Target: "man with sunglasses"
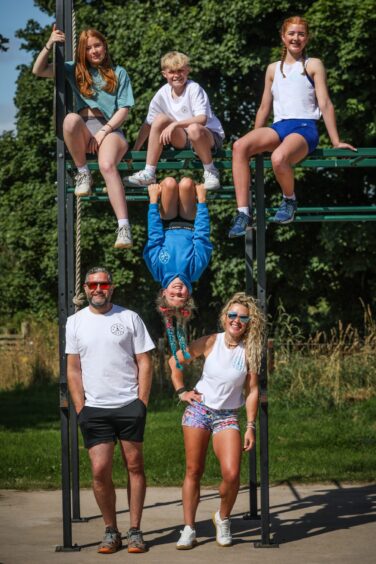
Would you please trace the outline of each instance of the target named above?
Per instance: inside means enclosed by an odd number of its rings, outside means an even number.
[[[70,395],[76,412],[91,463],[94,494],[105,523],[105,535],[98,549],[100,553],[113,553],[121,548],[122,542],[116,519],[116,497],[112,479],[112,467],[115,444],[118,440],[128,475],[128,497],[130,517],[130,528],[128,534],[128,552],[146,552],[140,525],[146,487],[142,448],[147,406],[151,387],[152,371],[151,351],[154,345],[143,322],[135,312],[111,303],[111,299],[114,288],[111,273],[103,267],[94,267],[86,274],[84,287],[89,306],[68,318],[66,330],[67,376]]]

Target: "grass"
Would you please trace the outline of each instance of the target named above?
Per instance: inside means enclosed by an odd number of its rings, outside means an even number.
[[[304,482],[327,481],[375,481],[376,455],[376,397],[336,407],[288,404],[272,397],[269,408],[270,480],[274,483],[288,480]],[[39,488],[56,488],[60,486],[60,436],[57,386],[51,384],[0,392],[0,446],[2,454],[2,463],[0,469],[0,488],[34,489]],[[184,474],[184,451],[180,423],[183,407],[167,397],[162,400],[154,400],[149,409],[145,441],[146,472],[149,485],[169,486],[181,484]],[[217,484],[220,479],[218,464],[210,448],[203,482],[206,486]],[[87,455],[80,442],[81,461],[80,466],[82,486],[90,486],[90,471]],[[117,486],[124,486],[124,471],[120,457],[117,451],[114,467],[114,480]],[[241,476],[242,483],[246,485],[248,478],[248,459],[244,455]]]

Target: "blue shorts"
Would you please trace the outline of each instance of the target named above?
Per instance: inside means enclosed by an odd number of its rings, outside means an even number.
[[[210,431],[214,435],[219,432],[229,429],[234,429],[240,431],[238,419],[238,409],[229,409],[215,410],[202,403],[195,402],[192,404],[188,405],[184,412],[182,420],[182,425],[185,426],[205,429]]]
[[[316,148],[319,141],[319,137],[316,120],[308,119],[310,120],[302,119],[284,119],[272,124],[271,127],[278,135],[281,141],[282,142],[289,134],[296,133],[302,136],[306,141],[308,145],[308,154],[312,153]]]

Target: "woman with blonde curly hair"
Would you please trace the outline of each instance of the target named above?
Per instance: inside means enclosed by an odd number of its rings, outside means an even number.
[[[220,322],[223,332],[202,337],[192,342],[186,351],[177,351],[178,362],[185,363],[202,356],[205,358],[202,375],[192,391],[187,390],[184,385],[182,372],[178,367],[173,356],[169,360],[173,385],[180,399],[188,403],[182,420],[186,460],[186,471],[182,493],[185,526],[176,547],[180,550],[192,549],[196,544],[195,517],[200,497],[200,480],[203,473],[210,436],[213,435],[213,450],[220,463],[222,478],[219,490],[221,500],[219,509],[213,516],[217,543],[221,546],[231,546],[232,542],[229,517],[237,496],[239,487],[242,444],[238,418],[239,409],[245,404],[247,416],[247,423],[243,441],[243,450],[248,451],[255,445],[255,423],[258,406],[258,377],[262,356],[265,331],[265,318],[255,299],[239,291],[224,306],[220,315]]]
[[[130,80],[125,68],[112,64],[106,39],[100,32],[94,29],[85,29],[80,34],[74,61],[65,61],[65,74],[75,98],[75,111],[67,114],[64,120],[63,129],[64,140],[77,168],[75,191],[76,197],[91,196],[93,182],[86,158],[87,153],[97,154],[99,167],[106,184],[109,198],[118,222],[117,237],[114,248],[128,248],[132,246],[132,238],[123,184],[117,166],[129,147],[121,128],[128,116],[129,108],[135,105]],[[51,35],[39,54],[33,66],[33,73],[39,77],[52,78],[54,74],[54,65],[47,62],[54,43],[65,43],[65,34],[54,25]]]

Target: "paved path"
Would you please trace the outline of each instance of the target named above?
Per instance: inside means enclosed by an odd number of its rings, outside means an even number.
[[[89,522],[73,524],[73,543],[77,543],[82,549],[78,552],[55,553],[55,546],[62,542],[61,495],[59,491],[24,492],[0,490],[0,564],[94,564],[105,560],[114,564],[125,561],[146,564],[188,564],[217,561],[221,564],[327,564],[370,564],[376,562],[374,542],[376,536],[375,485],[291,485],[287,484],[270,488],[271,528],[279,543],[279,548],[255,548],[253,543],[260,539],[259,523],[255,521],[246,521],[241,517],[248,509],[248,493],[246,489],[241,490],[233,513],[232,526],[234,546],[230,548],[219,548],[213,539],[212,512],[218,508],[218,496],[214,490],[203,490],[197,518],[197,529],[199,545],[191,551],[176,551],[175,545],[182,522],[182,509],[179,488],[148,488],[143,519],[143,530],[150,549],[147,554],[131,555],[124,549],[115,554],[106,556],[95,553],[103,532],[103,524],[91,491],[86,489],[81,492],[82,516],[90,517]],[[125,508],[126,491],[118,490],[119,528],[124,535],[128,528],[128,512]]]

